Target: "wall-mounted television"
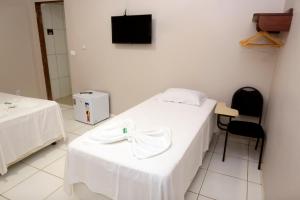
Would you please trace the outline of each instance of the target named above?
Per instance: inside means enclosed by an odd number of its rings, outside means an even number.
[[[132,15],[116,16],[112,16],[111,18],[112,36],[112,43],[121,43],[142,44],[151,44],[152,40],[152,17],[151,13],[146,15]]]

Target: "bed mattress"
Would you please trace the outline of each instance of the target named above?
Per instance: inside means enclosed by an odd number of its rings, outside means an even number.
[[[86,143],[88,136],[100,128],[96,128],[88,132],[75,140],[69,145],[66,165],[65,178],[65,186],[66,191],[71,192],[72,186],[77,183],[84,183],[92,192],[99,193],[115,200],[179,200],[184,200],[184,195],[202,162],[204,154],[208,149],[214,126],[213,111],[216,101],[208,98],[200,107],[182,104],[166,102],[161,101],[159,97],[161,95],[157,95],[111,119],[105,123],[110,123],[124,119],[130,119],[134,121],[138,129],[152,129],[158,127],[167,127],[171,128],[172,134],[172,145],[170,149],[162,154],[148,159],[139,160],[133,156],[128,142],[121,142],[108,145],[94,144]]]
[[[4,93],[0,93],[0,174],[5,174],[9,165],[15,162],[46,144],[52,141],[53,142],[63,137],[66,137],[63,126],[63,119],[59,105],[55,102],[46,100],[24,97]]]

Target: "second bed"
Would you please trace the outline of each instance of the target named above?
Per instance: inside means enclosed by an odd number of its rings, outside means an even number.
[[[59,106],[56,102],[40,99],[18,96],[0,92],[0,174],[6,174],[9,166],[15,163],[37,151],[63,138],[67,138],[64,131],[62,114]]]

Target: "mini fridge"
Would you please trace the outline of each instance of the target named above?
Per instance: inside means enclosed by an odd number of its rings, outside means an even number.
[[[73,102],[75,119],[78,121],[93,125],[105,119],[109,118],[109,95],[108,93],[93,91],[85,91],[73,95]]]

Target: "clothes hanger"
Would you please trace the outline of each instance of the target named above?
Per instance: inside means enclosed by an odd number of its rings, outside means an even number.
[[[240,41],[240,44],[245,47],[253,47],[257,46],[262,47],[279,47],[283,46],[283,42],[279,39],[275,38],[272,36],[267,32],[265,32],[261,31],[256,34],[255,35],[248,38]],[[269,43],[258,43],[259,39],[260,39],[263,38]]]

